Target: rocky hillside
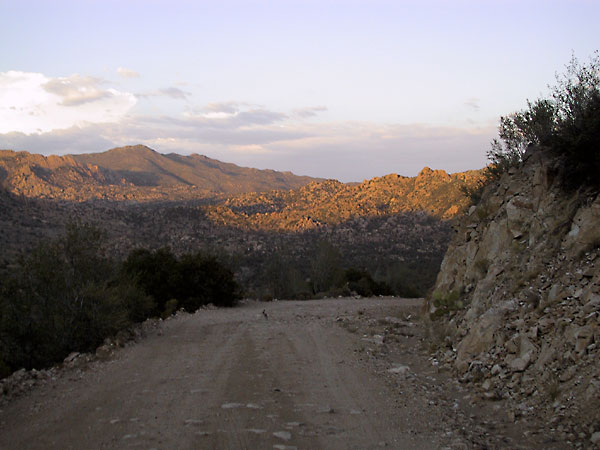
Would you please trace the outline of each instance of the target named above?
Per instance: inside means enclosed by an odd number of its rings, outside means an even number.
[[[56,236],[70,219],[92,223],[107,231],[109,252],[115,257],[123,258],[135,247],[157,248],[168,245],[177,254],[203,249],[226,254],[233,259],[239,280],[247,287],[261,293],[274,279],[292,278],[303,281],[310,277],[320,242],[326,241],[339,250],[342,268],[353,267],[367,270],[379,280],[386,282],[395,292],[407,294],[423,293],[433,283],[450,236],[450,226],[444,219],[464,210],[468,202],[460,187],[471,185],[481,178],[478,171],[450,175],[442,171],[424,170],[415,178],[390,175],[356,184],[345,184],[331,180],[320,183],[315,182],[295,190],[244,194],[224,200],[213,199],[212,204],[193,201],[118,202],[95,199],[83,202],[59,201],[15,195],[3,190],[1,198],[6,214],[0,217],[0,242],[4,251],[0,262],[10,263],[20,250],[30,248],[44,236]],[[50,165],[49,174],[67,158],[38,156],[40,164]],[[113,185],[115,192],[128,192],[119,190],[121,186]],[[72,191],[76,192],[77,183],[73,181]],[[280,261],[277,268],[272,261]]]
[[[69,214],[63,215],[66,211],[61,208],[59,213],[57,204],[46,207],[39,200],[16,197],[0,186],[0,266],[15,258],[19,251],[30,248],[42,238],[53,237],[62,232],[64,221],[68,220]]]
[[[145,147],[129,147],[99,154],[58,157],[9,152],[0,153],[0,177],[7,189],[0,191],[4,214],[0,218],[0,241],[3,251],[0,263],[10,264],[20,250],[32,248],[41,238],[57,235],[70,220],[92,223],[108,232],[107,248],[114,257],[123,258],[135,247],[155,248],[168,246],[177,254],[203,249],[226,255],[233,261],[239,281],[259,295],[277,278],[281,286],[289,285],[288,277],[297,281],[297,292],[279,292],[278,296],[292,296],[305,290],[305,281],[311,277],[321,242],[327,241],[340,253],[339,269],[356,268],[367,271],[398,294],[420,295],[433,283],[450,236],[450,228],[446,220],[465,210],[469,202],[462,190],[481,180],[480,171],[451,174],[426,168],[416,177],[408,178],[393,174],[359,183],[344,184],[334,180],[318,182],[289,174],[241,168],[198,156],[161,155]],[[269,186],[279,187],[275,191],[214,196],[218,190],[265,189]],[[290,190],[283,187],[308,182],[305,186]],[[201,183],[209,183],[211,189],[199,190]]]
[[[447,221],[439,220],[423,212],[407,213],[385,216],[357,217],[339,224],[289,232],[246,229],[215,223],[208,215],[209,207],[191,202],[152,202],[136,203],[99,201],[85,202],[60,202],[15,196],[0,188],[0,249],[0,267],[15,260],[20,251],[30,249],[42,239],[56,236],[62,233],[66,224],[73,220],[94,224],[107,232],[107,252],[118,259],[124,258],[135,247],[158,248],[168,245],[177,255],[192,251],[204,250],[228,256],[241,282],[250,289],[266,285],[269,276],[267,268],[276,258],[284,258],[289,266],[305,274],[309,272],[317,243],[327,241],[340,250],[344,267],[361,267],[388,279],[392,287],[409,286],[420,291],[432,285],[452,230]]]
[[[297,231],[317,228],[326,225],[336,225],[360,217],[382,217],[409,212],[422,212],[440,219],[449,219],[461,212],[468,206],[469,202],[462,189],[465,186],[472,186],[482,178],[481,171],[474,171],[452,174],[448,174],[444,171],[425,168],[415,177],[405,177],[393,174],[365,181],[359,184],[346,184],[333,180],[322,182],[314,182],[295,190],[245,194],[228,199],[210,209],[209,216],[215,222],[243,228],[282,231]]]
[[[317,179],[298,176],[291,173],[245,168],[211,159],[197,154],[186,156],[175,154],[161,154],[145,146],[127,146],[100,153],[60,156],[45,156],[26,152],[0,151],[0,183],[11,192],[28,197],[81,201],[95,199],[148,201],[153,200],[177,200],[213,197],[217,195],[231,195],[246,192],[259,192],[280,189],[286,190],[299,187]]]
[[[548,431],[555,433],[570,446],[585,447],[600,443],[600,363],[598,349],[600,345],[600,196],[592,190],[567,193],[558,181],[562,162],[541,147],[530,147],[520,167],[509,170],[497,183],[488,186],[477,206],[473,206],[455,227],[455,234],[441,267],[429,306],[433,339],[439,346],[438,357],[443,366],[453,369],[464,383],[472,383],[483,399],[499,401],[504,414],[513,420],[526,422],[531,414],[540,415],[548,422]]]

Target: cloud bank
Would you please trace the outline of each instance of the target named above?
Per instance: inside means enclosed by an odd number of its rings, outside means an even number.
[[[58,129],[63,129],[87,123],[98,123],[117,122],[138,102],[133,94],[103,87],[104,81],[98,78],[75,74],[68,77],[50,78],[42,74],[14,71],[0,72],[0,133],[19,132],[27,134],[36,133],[43,133]]]
[[[481,168],[485,165],[485,154],[491,138],[495,133],[495,127],[470,130],[420,125],[385,125],[362,122],[312,123],[291,121],[283,114],[271,111],[260,110],[223,118],[211,118],[195,116],[177,118],[167,117],[131,117],[116,123],[92,124],[38,134],[27,134],[15,132],[0,135],[0,147],[46,154],[60,154],[104,151],[112,147],[141,143],[164,153],[174,152],[184,154],[199,153],[221,160],[251,167],[266,168],[346,181],[357,181],[390,173],[398,173],[409,176],[417,174],[424,166],[442,169],[452,172]]]
[[[353,181],[394,173],[415,176],[425,165],[453,172],[483,167],[489,142],[496,132],[495,126],[466,128],[436,127],[419,124],[384,124],[362,121],[324,121],[322,115],[329,109],[324,105],[298,107],[285,111],[277,111],[262,105],[238,101],[214,102],[199,106],[193,105],[188,92],[175,88],[156,89],[146,94],[136,95],[106,87],[108,82],[99,78],[74,74],[68,77],[51,78],[39,73],[11,72],[0,73],[0,148],[51,154],[97,152],[124,145],[144,144],[160,152],[199,153],[225,161],[252,167],[292,171],[299,174]],[[183,109],[163,115],[130,113],[138,98],[143,96],[162,98],[184,100]],[[468,99],[466,106],[475,109],[478,105],[477,98]]]

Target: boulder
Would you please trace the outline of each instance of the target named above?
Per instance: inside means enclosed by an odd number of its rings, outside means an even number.
[[[105,359],[109,358],[112,354],[112,349],[110,345],[105,344],[97,348],[96,352],[96,356],[100,359]]]
[[[588,298],[589,298],[586,304],[584,305],[583,310],[586,313],[590,313],[594,311],[600,311],[600,295],[593,293],[591,293]]]
[[[502,368],[499,364],[495,364],[492,368],[491,371],[491,375],[494,376],[498,375],[502,372]]]
[[[514,372],[522,372],[528,367],[531,362],[531,358],[529,354],[527,354],[522,357],[518,357],[513,359],[508,365],[509,368]]]
[[[533,212],[533,207],[530,201],[526,197],[518,196],[513,197],[506,205],[507,226],[513,238],[517,239],[523,236],[528,228],[528,223],[531,219]]]
[[[545,366],[555,360],[557,355],[554,343],[544,342],[538,357],[536,361],[535,367],[539,370],[543,370]]]
[[[497,309],[492,309],[485,313],[475,325],[468,333],[458,346],[457,351],[456,365],[460,372],[464,372],[468,369],[469,365],[473,358],[483,352],[487,352],[495,341],[495,334],[498,330],[502,322],[503,312]]]
[[[510,370],[514,372],[523,372],[534,361],[538,351],[537,347],[532,343],[530,339],[523,335],[519,335],[517,339],[519,343],[519,349],[517,357],[508,356],[506,360],[507,365]]]

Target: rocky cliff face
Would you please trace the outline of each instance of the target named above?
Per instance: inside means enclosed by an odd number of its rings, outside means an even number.
[[[455,225],[455,234],[441,267],[433,293],[428,303],[432,329],[436,330],[440,346],[438,356],[442,365],[453,369],[463,382],[473,383],[480,398],[506,402],[507,413],[512,420],[526,420],[529,414],[541,414],[564,439],[587,447],[592,440],[600,444],[600,365],[598,349],[600,342],[600,194],[591,192],[566,193],[561,187],[557,176],[561,162],[540,148],[530,148],[521,166],[504,174],[500,180],[486,189],[481,200]]]

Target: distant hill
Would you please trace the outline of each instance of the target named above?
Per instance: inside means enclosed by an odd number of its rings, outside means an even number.
[[[453,174],[449,174],[442,170],[433,170],[425,168],[415,177],[405,177],[393,174],[365,181],[359,184],[346,184],[333,180],[314,182],[294,190],[262,193],[248,193],[233,197],[209,208],[208,216],[216,223],[250,229],[278,231],[299,231],[329,225],[335,225],[360,217],[379,217],[408,212],[422,212],[440,219],[450,219],[463,212],[470,203],[461,188],[467,186],[471,187],[483,177],[481,171],[471,171]]]
[[[185,200],[251,192],[260,192],[278,189],[286,190],[300,187],[318,179],[294,175],[290,172],[281,172],[240,167],[234,164],[225,163],[197,154],[186,156],[175,154],[161,154],[145,146],[138,145],[117,148],[101,153],[59,156],[45,156],[26,152],[0,151],[0,181],[7,190],[26,197],[49,198],[76,201],[95,199],[124,200]]]

